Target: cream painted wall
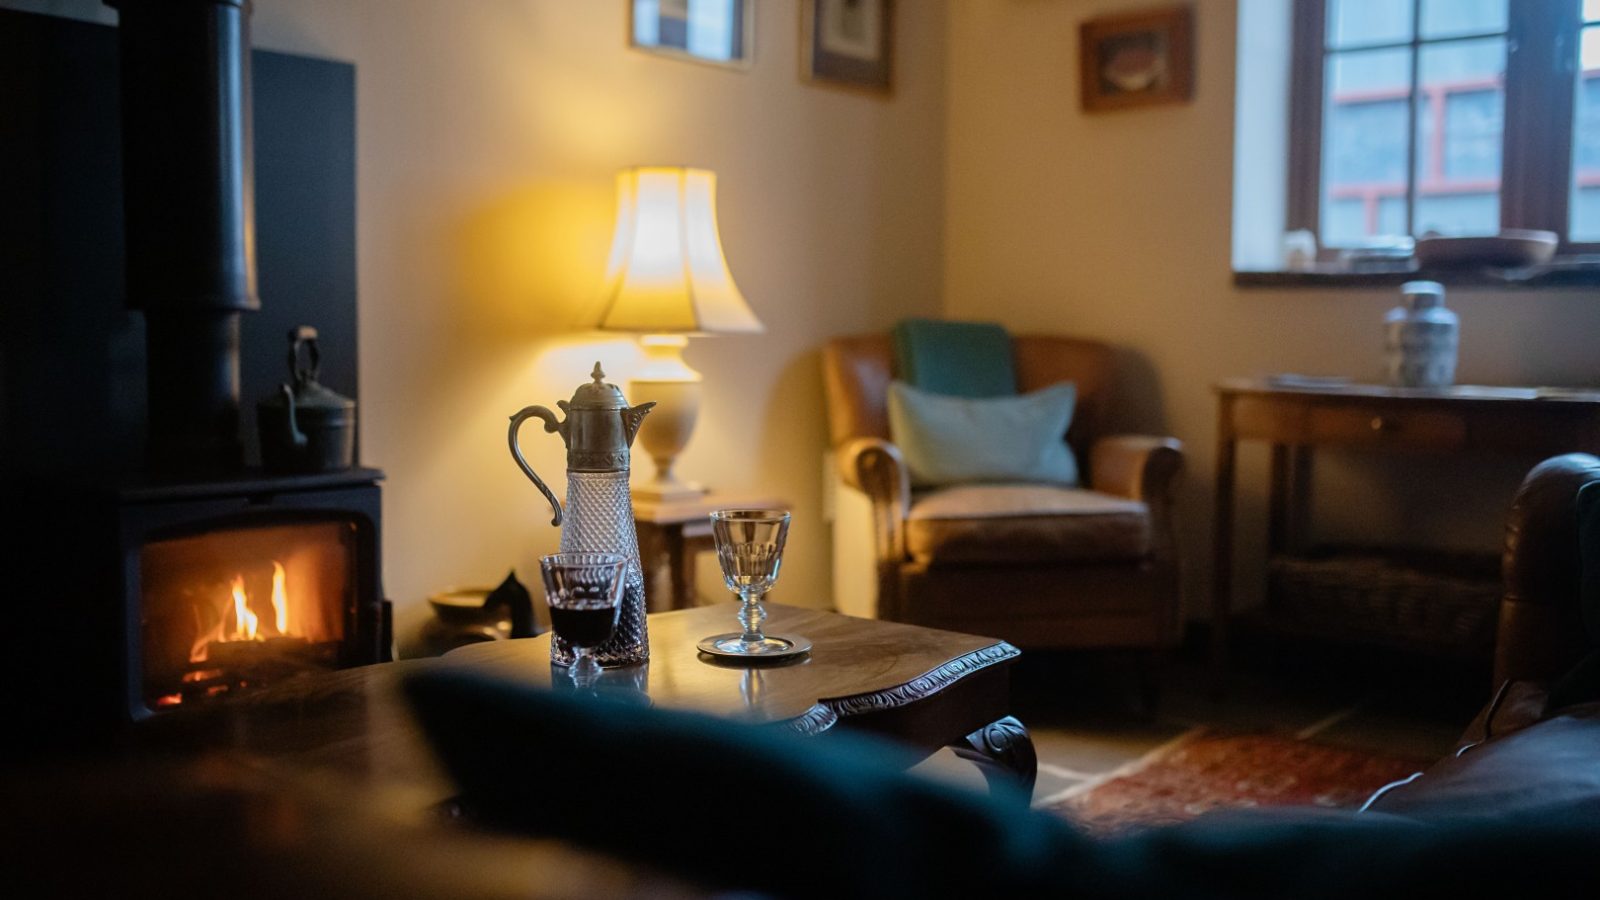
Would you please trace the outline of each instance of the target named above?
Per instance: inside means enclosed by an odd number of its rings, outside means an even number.
[[[1189,446],[1190,475],[1183,503],[1192,608],[1208,576],[1215,403],[1209,386],[1222,377],[1284,371],[1376,378],[1380,372],[1381,318],[1396,292],[1241,289],[1230,282],[1230,240],[1236,4],[1231,0],[1197,1],[1197,94],[1190,104],[1088,116],[1078,108],[1077,27],[1088,17],[1152,5],[1148,0],[966,0],[951,5],[948,75],[945,309],[950,316],[996,318],[1015,329],[1068,333],[1102,339],[1124,348],[1123,425],[1175,434]],[[1328,537],[1404,539],[1475,547],[1494,547],[1509,493],[1532,458],[1471,462],[1334,457],[1319,469],[1319,526]],[[1448,300],[1463,316],[1462,382],[1518,384],[1600,384],[1600,305],[1594,291],[1505,292],[1452,290]],[[1260,535],[1262,453],[1253,449],[1246,459],[1243,534]],[[1260,554],[1258,538],[1244,556]]]
[[[608,247],[614,171],[634,163],[693,164],[718,171],[724,244],[735,277],[768,331],[764,335],[696,340],[687,357],[707,377],[703,419],[678,468],[720,489],[770,492],[788,499],[796,512],[778,600],[803,605],[830,606],[828,542],[820,508],[825,427],[817,349],[831,335],[883,328],[905,314],[937,312],[941,296],[945,3],[926,0],[901,4],[896,37],[896,93],[887,100],[806,85],[798,79],[798,0],[757,0],[755,66],[743,72],[664,59],[627,49],[625,0],[255,0],[254,39],[258,47],[351,60],[357,67],[359,275],[363,462],[386,468],[384,570],[403,636],[426,615],[425,596],[450,584],[496,582],[510,566],[536,581],[537,556],[554,548],[557,535],[541,498],[506,457],[506,417],[524,404],[568,398],[598,356],[619,382],[638,358],[630,344],[577,327],[600,279]],[[109,22],[115,15],[88,0],[0,0],[0,5]],[[529,428],[530,461],[560,489],[564,459],[558,439]],[[651,471],[641,454],[636,478]]]

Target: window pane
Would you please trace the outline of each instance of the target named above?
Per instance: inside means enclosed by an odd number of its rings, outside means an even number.
[[[1412,37],[1413,9],[1411,0],[1330,0],[1328,7],[1327,33],[1329,47],[1335,48],[1409,41]]]
[[[1462,194],[1419,195],[1416,205],[1415,228],[1418,235],[1431,231],[1448,234],[1495,234],[1500,231],[1498,193],[1460,193]]]
[[[1590,26],[1583,29],[1579,51],[1580,55],[1574,126],[1573,171],[1573,191],[1569,221],[1570,239],[1574,241],[1600,241],[1600,169],[1600,26]],[[1585,13],[1590,13],[1589,5],[1596,0],[1586,0]]]
[[[1447,234],[1491,234],[1499,231],[1499,196],[1504,118],[1504,94],[1505,38],[1491,38],[1425,46],[1420,50],[1413,230],[1418,235],[1430,230]]]
[[[1325,180],[1333,187],[1350,187],[1361,183],[1388,182],[1402,183],[1405,177],[1405,133],[1407,118],[1406,100],[1402,97],[1397,99],[1340,104],[1331,109],[1325,139]]]
[[[1572,204],[1571,227],[1571,239],[1575,241],[1589,241],[1600,240],[1600,186],[1588,187],[1580,186],[1574,193]]]
[[[1321,241],[1326,246],[1348,246],[1372,235],[1403,234],[1410,69],[1410,52],[1406,48],[1329,54],[1327,65],[1322,154]]]
[[[1507,26],[1508,0],[1422,0],[1421,14],[1421,34],[1424,39],[1440,38],[1505,31]]]
[[[1600,20],[1600,0],[1584,0],[1583,5],[1583,18],[1585,22],[1595,21]]]
[[[1379,200],[1377,208],[1377,226],[1376,233],[1383,235],[1394,235],[1405,234],[1405,200],[1403,196],[1397,195],[1390,197],[1385,197]]]

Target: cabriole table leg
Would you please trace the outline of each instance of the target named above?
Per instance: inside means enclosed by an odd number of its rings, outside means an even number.
[[[992,792],[1014,791],[1019,782],[1031,799],[1037,775],[1037,755],[1030,736],[1025,726],[1014,717],[1007,716],[980,729],[951,745],[952,750],[959,756],[975,763],[983,774]]]

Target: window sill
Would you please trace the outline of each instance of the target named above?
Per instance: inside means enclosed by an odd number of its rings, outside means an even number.
[[[1522,289],[1600,286],[1600,255],[1589,254],[1558,259],[1544,266],[1519,269],[1499,269],[1495,268],[1422,270],[1413,264],[1390,267],[1365,267],[1357,270],[1331,265],[1320,265],[1312,269],[1288,271],[1234,270],[1234,285],[1242,287],[1284,288],[1357,288],[1396,287],[1410,280],[1433,280],[1448,286],[1495,289]]]

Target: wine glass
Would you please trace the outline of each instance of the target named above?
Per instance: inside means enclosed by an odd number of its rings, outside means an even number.
[[[600,674],[600,668],[593,656],[593,649],[609,640],[617,624],[626,581],[625,574],[628,558],[622,555],[605,553],[574,552],[552,554],[541,558],[540,565],[553,631],[574,648],[575,659],[570,670],[573,680],[581,683],[591,682]]]
[[[762,628],[767,615],[760,601],[777,580],[790,519],[788,511],[772,509],[721,509],[710,514],[717,555],[727,587],[738,595],[743,603],[737,615],[744,631],[707,638],[711,652],[741,656],[765,656],[792,653],[797,645],[794,639],[764,634]]]

